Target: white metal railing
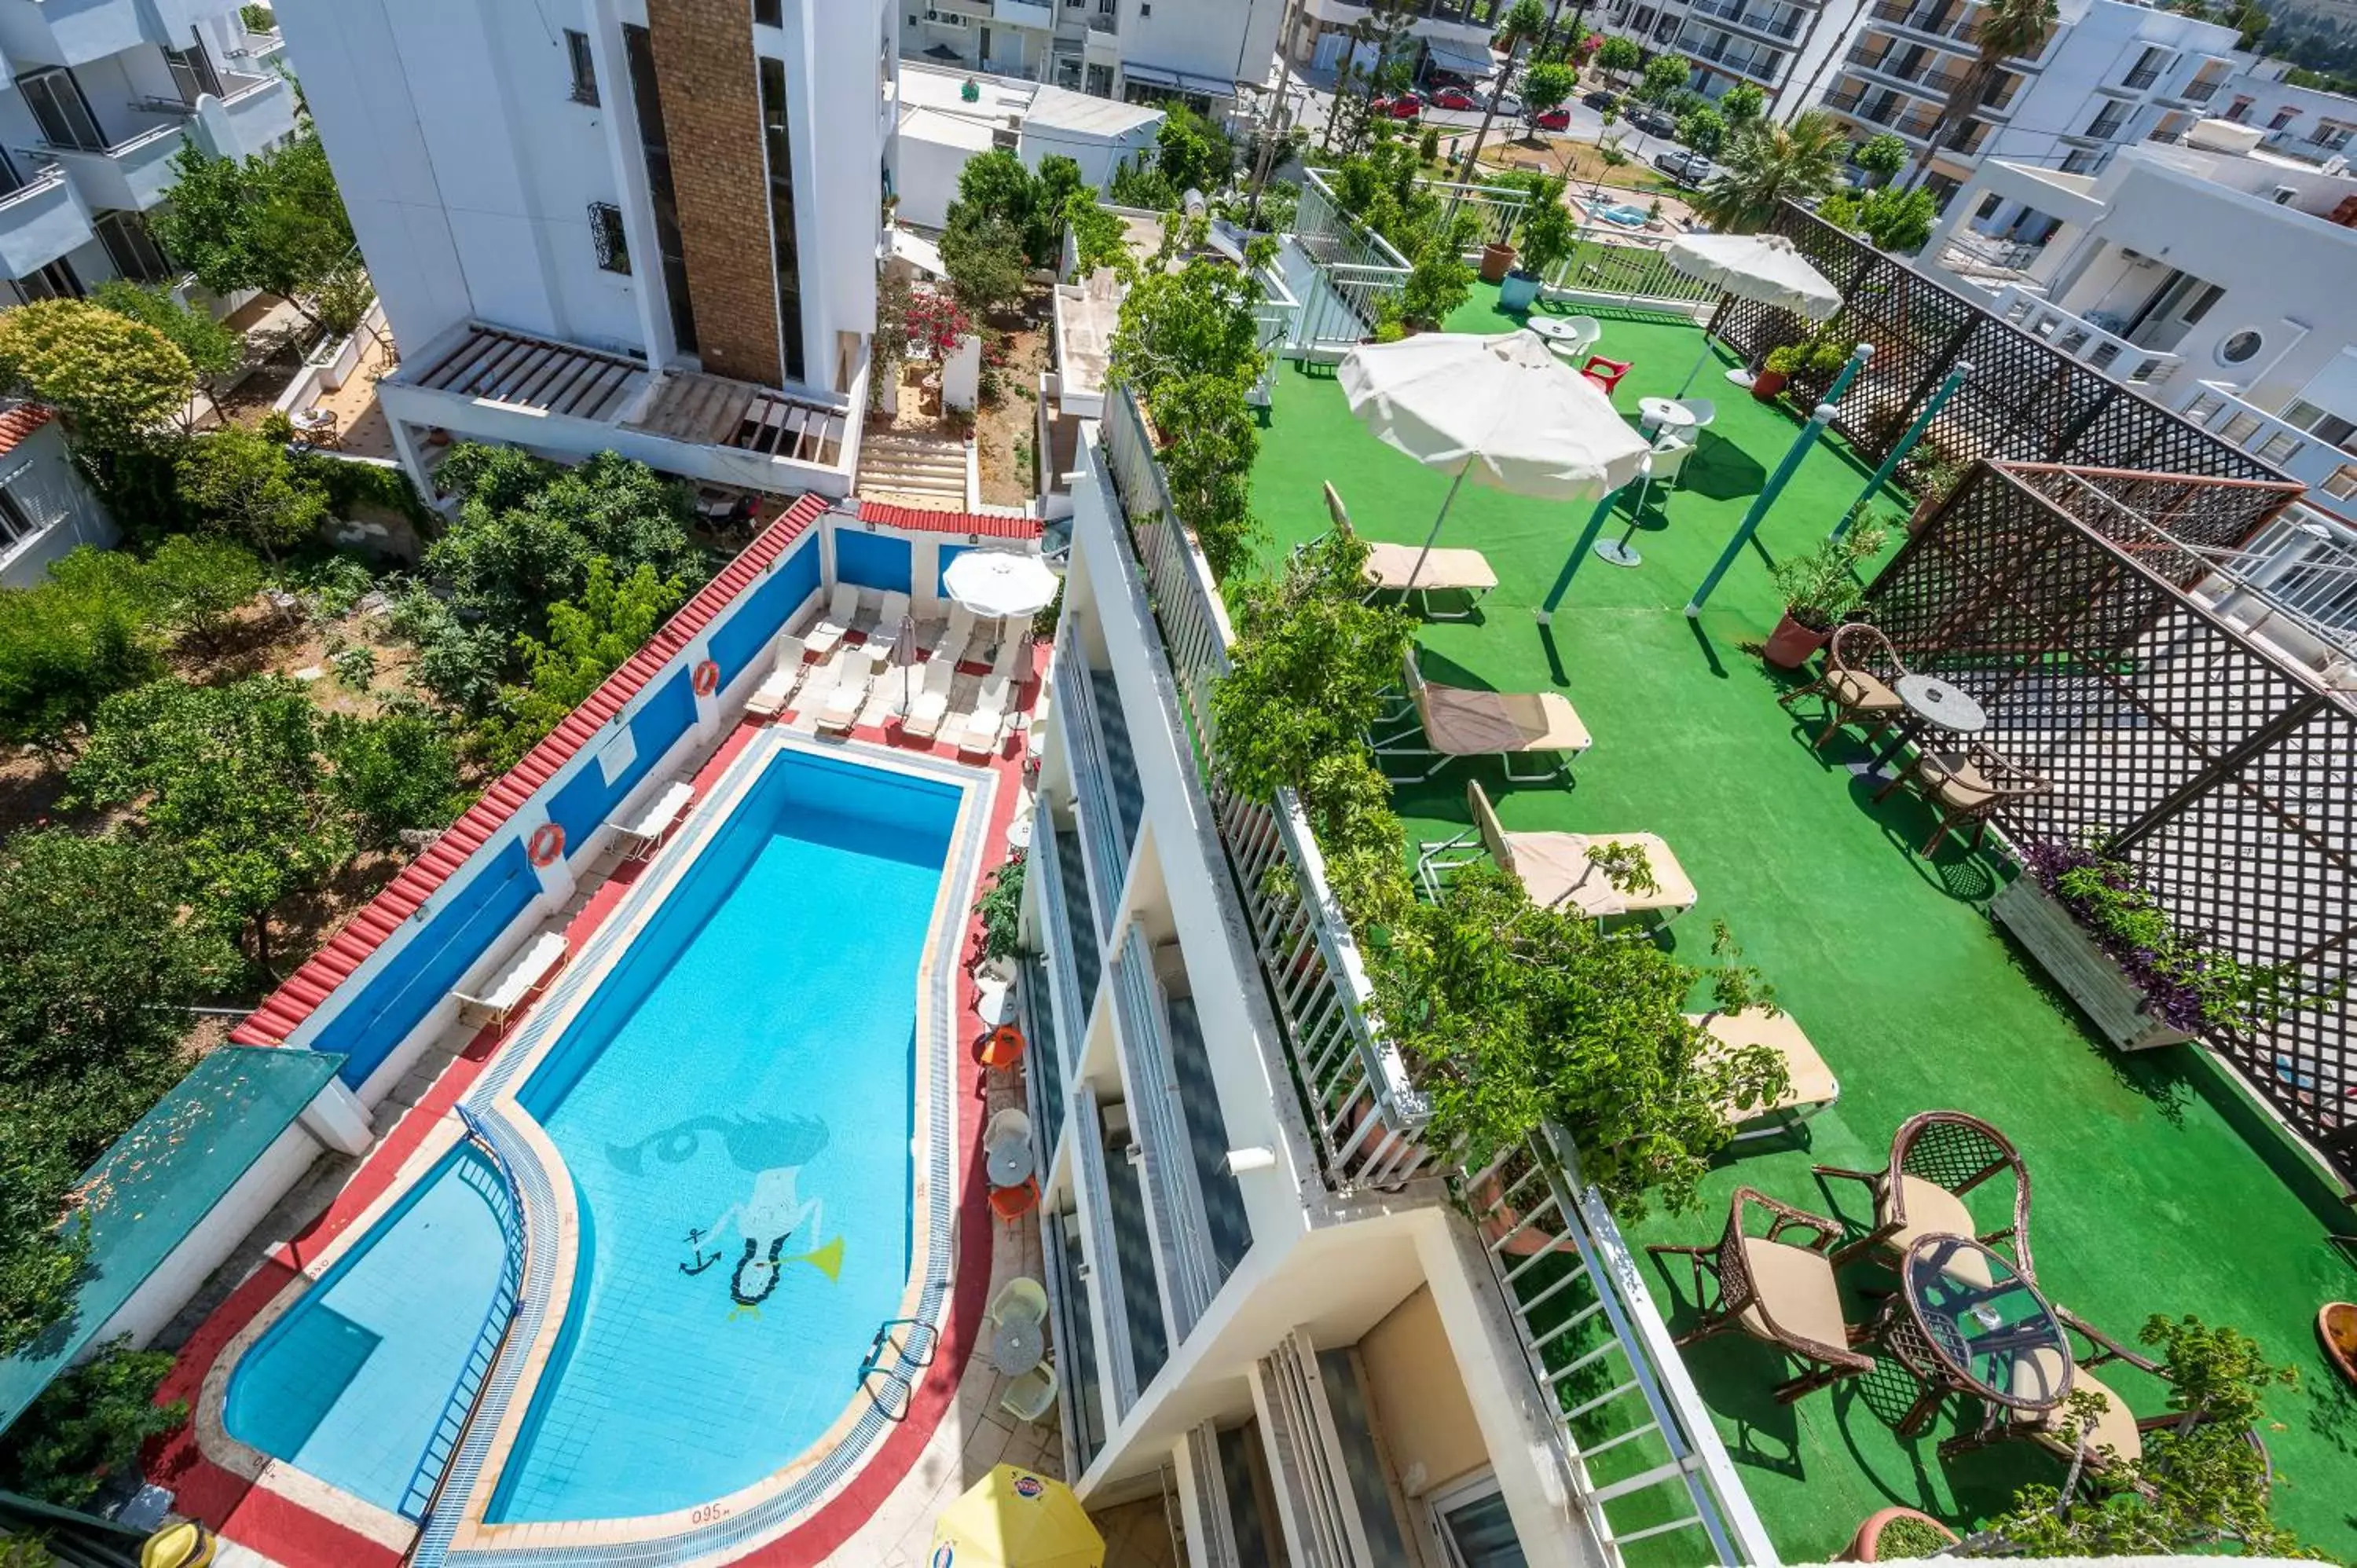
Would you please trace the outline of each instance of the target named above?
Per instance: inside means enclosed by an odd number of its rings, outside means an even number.
[[[1099,1288],[1094,1293],[1100,1308],[1092,1315],[1100,1321],[1108,1365],[1100,1368],[1100,1376],[1114,1395],[1108,1426],[1117,1423],[1138,1400],[1139,1387],[1126,1311],[1127,1290],[1135,1287],[1125,1279],[1113,1216],[1103,1122],[1095,1096],[1085,1081],[1072,1087],[1071,1130],[1076,1142],[1076,1160],[1088,1238],[1090,1271]]]
[[[1245,1568],[1236,1536],[1217,1430],[1207,1421],[1189,1430],[1186,1439],[1188,1482],[1193,1498],[1197,1525],[1189,1542],[1193,1568]]]
[[[1297,340],[1309,344],[1358,341],[1371,335],[1383,317],[1383,306],[1405,284],[1411,263],[1387,241],[1344,209],[1318,169],[1306,168],[1303,177],[1293,241],[1316,269],[1320,287],[1303,302],[1308,314]]]
[[[1253,1367],[1263,1435],[1278,1505],[1291,1516],[1290,1543],[1300,1552],[1297,1568],[1356,1568],[1373,1560],[1312,1344],[1304,1329],[1296,1327]]]
[[[1093,1383],[1084,1380],[1095,1361],[1093,1345],[1081,1348],[1082,1325],[1073,1309],[1075,1296],[1084,1296],[1089,1285],[1070,1259],[1061,1214],[1043,1210],[1039,1227],[1042,1251],[1042,1279],[1049,1296],[1055,1344],[1063,1348],[1057,1358],[1057,1369],[1063,1387],[1056,1402],[1065,1476],[1078,1478],[1095,1456],[1095,1445],[1091,1439],[1088,1410],[1091,1400],[1103,1400],[1102,1379]]]
[[[1066,748],[1078,794],[1076,808],[1098,937],[1110,937],[1128,862],[1107,774],[1107,754],[1088,664],[1079,636],[1079,616],[1068,614],[1051,667],[1056,705],[1069,744]]]
[[[1269,805],[1222,789],[1211,766],[1212,686],[1229,671],[1231,632],[1207,565],[1180,526],[1134,400],[1125,387],[1110,394],[1101,427],[1103,447],[1127,523],[1126,539],[1142,576],[1190,731],[1180,742],[1194,759],[1292,1058],[1297,1086],[1331,1182],[1340,1187],[1396,1187],[1430,1168],[1418,1135],[1429,1111],[1395,1050],[1371,1025],[1372,991],[1352,934],[1325,880],[1322,856],[1290,790]]]
[[[2319,501],[2344,506],[2357,492],[2357,455],[2312,432],[2302,429],[2244,400],[2226,383],[2207,380],[2181,412],[2186,419],[2310,488]]]
[[[1552,1412],[1578,1479],[1578,1499],[1598,1536],[1619,1552],[1645,1539],[1682,1534],[1695,1539],[1690,1561],[1757,1565],[1775,1564],[1777,1556],[1634,1262],[1598,1193],[1577,1187],[1576,1152],[1559,1132],[1552,1130],[1465,1181],[1465,1192],[1535,1380]]]
[[[1257,276],[1262,295],[1254,305],[1256,345],[1265,356],[1262,371],[1249,396],[1254,405],[1265,407],[1273,402],[1275,380],[1283,351],[1297,341],[1302,323],[1303,305],[1287,286],[1277,267],[1271,265],[1261,268]]]
[[[1508,242],[1528,209],[1529,200],[1522,191],[1475,184],[1425,180],[1416,182],[1423,190],[1439,197],[1442,203],[1441,221],[1445,227],[1453,226],[1460,215],[1470,213],[1480,223],[1469,256],[1477,254],[1482,245]]]
[[[1949,237],[1938,264],[1953,272],[2029,273],[2044,251],[2044,243],[2003,240],[1962,228]],[[2034,295],[2037,289],[2018,283],[2013,285],[2021,295]]]
[[[1031,880],[1036,881],[1047,931],[1048,950],[1055,959],[1047,966],[1053,976],[1050,1005],[1065,1082],[1076,1080],[1081,1043],[1088,1025],[1091,999],[1082,997],[1071,957],[1077,950],[1061,874],[1061,854],[1049,806],[1043,796],[1035,805]]]
[[[2253,633],[2282,643],[2286,626],[2299,635],[2291,650],[2296,657],[2310,658],[2315,650],[2298,644],[2302,638],[2346,660],[2357,660],[2357,525],[2305,502],[2294,502],[2241,550],[2201,549],[2197,553],[2216,568],[2216,575],[2195,589],[2220,613]]]
[[[1222,1283],[1202,1194],[1193,1164],[1189,1122],[1181,1096],[1164,1000],[1143,930],[1133,919],[1112,960],[1117,1041],[1125,1057],[1134,1128],[1141,1152],[1151,1228],[1167,1291],[1167,1319],[1174,1343],[1184,1339],[1200,1318]]]
[[[1993,314],[2115,381],[2141,389],[2155,388],[2168,381],[2183,363],[2182,355],[2143,348],[2086,318],[2064,309],[2042,296],[2009,284],[1996,290]]]
[[[40,156],[31,173],[15,188],[0,195],[0,209],[56,188],[63,183],[66,177],[63,166],[51,156]]]

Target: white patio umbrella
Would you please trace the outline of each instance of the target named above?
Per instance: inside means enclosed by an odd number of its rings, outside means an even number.
[[[1383,443],[1455,478],[1407,581],[1414,584],[1466,478],[1513,494],[1566,501],[1608,495],[1635,478],[1650,449],[1647,442],[1629,427],[1605,394],[1532,334],[1517,331],[1491,336],[1434,333],[1351,349],[1338,372],[1351,411]]]
[[[1037,555],[1003,551],[967,550],[952,560],[942,575],[943,589],[952,600],[978,617],[996,619],[1033,615],[1053,601],[1060,583],[1054,572]]]
[[[1818,321],[1835,313],[1843,302],[1838,289],[1812,265],[1789,238],[1780,234],[1687,234],[1674,242],[1664,254],[1674,270],[1734,295]],[[1708,337],[1679,394],[1684,396],[1709,353]]]

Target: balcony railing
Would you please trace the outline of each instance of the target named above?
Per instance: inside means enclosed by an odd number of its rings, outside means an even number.
[[[1224,1278],[1211,1243],[1210,1219],[1194,1160],[1193,1144],[1163,997],[1143,932],[1133,920],[1113,962],[1116,1034],[1126,1060],[1137,1137],[1143,1163],[1149,1219],[1166,1287],[1172,1339],[1183,1341],[1205,1311]]]
[[[1066,1109],[1064,1086],[1071,1078],[1063,1032],[1058,1025],[1056,992],[1067,983],[1060,964],[1052,971],[1042,956],[1034,955],[1022,962],[1018,992],[1021,1024],[1029,1045],[1025,1079],[1028,1110],[1034,1123],[1036,1169],[1047,1170],[1060,1139]],[[1044,844],[1054,836],[1042,828],[1035,832],[1035,844]]]
[[[2008,285],[1997,291],[1993,312],[2004,320],[2048,342],[2058,350],[2125,384],[2146,390],[2166,383],[2183,362],[2180,354],[2145,349],[2018,285]]]
[[[2196,80],[2186,86],[2180,96],[2188,101],[2198,102],[2206,102],[2214,97],[2222,83],[2216,80]]]
[[[1910,90],[1936,99],[1943,99],[1964,81],[1963,74],[1937,70],[1925,70],[1920,63],[1912,74],[1901,69],[1896,58],[1900,52],[1897,48],[1876,50],[1868,44],[1861,43],[1851,48],[1843,63],[1905,84]]]
[[[1969,6],[1961,8],[1955,13],[1943,16],[1941,6],[1895,3],[1891,0],[1881,0],[1872,7],[1870,14],[1873,18],[1921,34],[1968,43],[1972,41],[1976,31]]]
[[[2144,68],[2140,67],[2130,71],[2124,80],[2123,85],[2128,89],[2139,91],[2152,87],[2158,80],[2161,71],[2157,68]]]
[[[1764,57],[1756,45],[1724,35],[1709,43],[1684,44],[1683,52],[1690,58],[1719,65],[1726,70],[1766,82],[1772,81],[1777,64],[1771,50]]]
[[[1129,856],[1114,800],[1105,729],[1095,698],[1094,680],[1080,641],[1078,617],[1067,618],[1064,637],[1052,660],[1056,706],[1071,743],[1067,749],[1079,799],[1077,807],[1097,936],[1110,938],[1126,874]]]
[[[1094,931],[1087,932],[1085,950],[1076,941],[1067,896],[1073,880],[1063,862],[1065,849],[1044,797],[1035,806],[1032,855],[1049,953],[1070,956],[1072,961],[1060,961],[1050,966],[1053,983],[1050,993],[1055,1033],[1065,1052],[1061,1065],[1068,1082],[1076,1073],[1078,1055],[1088,1026],[1097,969]],[[1083,990],[1080,972],[1085,957],[1090,988]]]
[[[1113,1396],[1108,1425],[1116,1423],[1136,1402],[1141,1385],[1127,1305],[1130,1290],[1154,1290],[1153,1282],[1128,1282],[1124,1255],[1116,1233],[1103,1122],[1096,1098],[1085,1083],[1073,1090],[1071,1120],[1095,1301],[1103,1305],[1103,1331],[1110,1362],[1106,1385]]]
[[[2318,503],[2344,508],[2357,493],[2357,455],[2245,402],[2225,383],[2206,381],[2183,412],[2188,420],[2309,487]]]
[[[1693,0],[1691,15],[1708,17],[1762,35],[1788,41],[1797,37],[1805,21],[1799,13],[1775,18],[1763,8],[1747,6],[1735,0]]]

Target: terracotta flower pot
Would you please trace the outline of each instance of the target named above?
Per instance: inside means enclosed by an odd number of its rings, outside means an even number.
[[[1763,656],[1767,662],[1779,669],[1797,670],[1830,639],[1830,630],[1819,630],[1795,619],[1788,610],[1763,646]]]
[[[1515,248],[1507,244],[1488,244],[1483,247],[1479,270],[1479,277],[1483,283],[1494,285],[1501,283],[1514,262],[1516,255]]]
[[[1763,368],[1756,374],[1751,386],[1751,393],[1756,399],[1764,403],[1772,402],[1781,392],[1789,380],[1788,372],[1774,371]]]
[[[2336,1302],[2329,1304],[2319,1311],[2317,1329],[2321,1342],[2339,1376],[2352,1385],[2357,1385],[2357,1304]]]
[[[1953,1531],[1935,1519],[1918,1510],[1902,1507],[1891,1507],[1876,1511],[1863,1522],[1855,1535],[1844,1560],[1854,1563],[1874,1563],[1881,1560],[1877,1555],[1878,1540],[1885,1527],[1899,1519],[1910,1519],[1927,1524],[1951,1541],[1958,1539]]]

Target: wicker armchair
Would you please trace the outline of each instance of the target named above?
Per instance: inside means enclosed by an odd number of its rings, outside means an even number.
[[[1725,1231],[1716,1243],[1697,1246],[1651,1245],[1649,1253],[1688,1255],[1694,1271],[1694,1292],[1701,1304],[1706,1273],[1717,1283],[1717,1304],[1703,1306],[1701,1323],[1676,1342],[1682,1347],[1737,1328],[1814,1365],[1775,1388],[1774,1398],[1787,1403],[1842,1378],[1873,1369],[1874,1359],[1849,1347],[1858,1335],[1845,1320],[1829,1249],[1843,1230],[1837,1221],[1789,1206],[1746,1186],[1733,1191]],[[1748,1236],[1745,1224],[1749,1208],[1763,1210],[1773,1217],[1765,1236]],[[1787,1230],[1813,1231],[1813,1239],[1805,1246],[1781,1240]]]
[[[1878,802],[1903,784],[1911,784],[1939,816],[1939,823],[1921,851],[1929,856],[1951,832],[1969,822],[1974,825],[1973,848],[1980,844],[1987,819],[2008,803],[2046,792],[2050,787],[2039,774],[1975,741],[1958,752],[1920,751],[1909,767],[1875,796]]]
[[[1817,1175],[1863,1181],[1874,1194],[1873,1229],[1832,1254],[1836,1265],[1878,1247],[1902,1258],[1916,1240],[1928,1235],[1974,1236],[1986,1246],[2010,1240],[2012,1266],[2027,1280],[2035,1281],[2029,1230],[2032,1190],[2029,1173],[2016,1148],[1993,1126],[1964,1112],[1945,1110],[1921,1112],[1903,1122],[1893,1138],[1888,1169],[1873,1172],[1814,1165]],[[1979,1232],[1962,1196],[2009,1170],[2016,1183],[2012,1224],[1995,1231]],[[1959,1276],[1968,1278],[1978,1259],[1967,1251],[1955,1261]],[[1969,1282],[1986,1286],[1992,1282],[1985,1278]]]
[[[1849,622],[1835,628],[1827,646],[1824,671],[1818,679],[1786,693],[1778,700],[1788,708],[1802,696],[1821,695],[1826,703],[1827,722],[1812,742],[1813,748],[1820,746],[1844,724],[1859,723],[1870,737],[1903,716],[1905,709],[1896,692],[1896,682],[1909,671],[1889,639],[1878,628],[1864,622]]]

